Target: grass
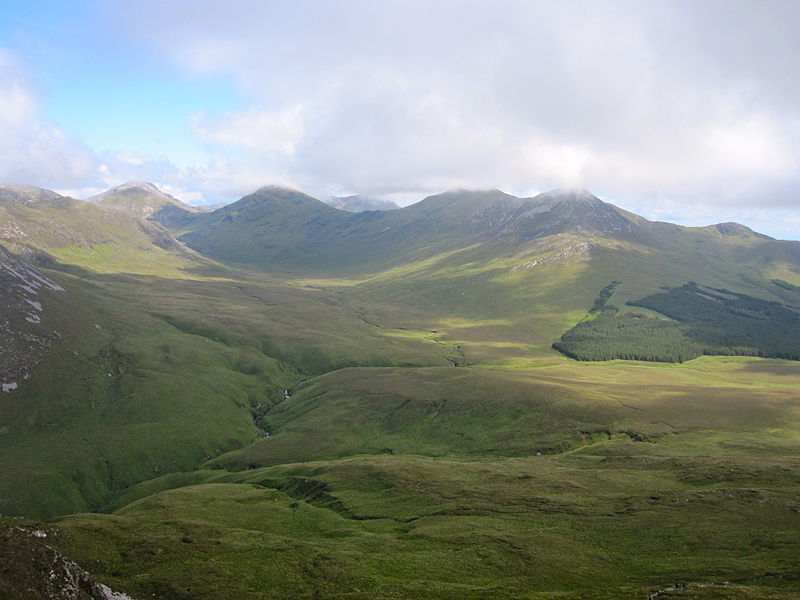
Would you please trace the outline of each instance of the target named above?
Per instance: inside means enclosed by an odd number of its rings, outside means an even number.
[[[643,598],[651,591],[683,585],[664,595],[668,598],[794,598],[799,582],[795,560],[800,513],[795,490],[800,472],[800,426],[796,364],[788,361],[708,357],[680,365],[654,365],[618,361],[602,365],[564,362],[534,370],[353,368],[307,381],[267,414],[278,426],[270,438],[211,462],[215,469],[166,476],[135,486],[117,497],[110,515],[79,515],[57,519],[58,547],[111,586],[137,597],[181,598]],[[551,433],[563,440],[582,432],[557,453],[536,454],[537,445]],[[586,436],[587,421],[610,429]],[[442,394],[451,398],[454,406],[435,404]],[[497,439],[508,445],[497,453]],[[510,419],[507,406],[519,411]],[[393,455],[382,448],[394,443]]]
[[[50,254],[60,261],[65,263],[79,266],[99,273],[115,273],[122,272],[134,274],[152,274],[155,270],[162,276],[185,278],[187,274],[184,270],[187,264],[184,257],[166,252],[156,254],[149,248],[145,249],[110,242],[83,246],[74,244],[59,248],[50,248]]]
[[[271,257],[270,270],[217,264],[183,249],[164,250],[117,212],[96,212],[117,225],[101,240],[79,219],[64,221],[60,244],[53,245],[43,212],[26,216],[40,228],[30,243],[52,247],[64,264],[47,274],[68,289],[62,304],[44,308],[64,337],[23,386],[0,401],[0,512],[47,519],[51,543],[112,587],[138,598],[395,598],[642,599],[649,591],[671,589],[658,598],[794,599],[800,586],[798,556],[800,456],[800,371],[795,361],[707,356],[678,365],[621,361],[578,363],[552,351],[551,342],[585,317],[600,289],[619,279],[610,301],[617,305],[690,280],[796,306],[797,296],[766,277],[797,283],[781,246],[752,252],[757,242],[710,238],[716,234],[682,229],[671,242],[654,224],[637,239],[620,240],[564,234],[537,239],[477,237],[470,222],[441,199],[427,204],[416,244],[408,243],[410,218],[386,237],[388,245],[354,264],[353,235],[321,237],[311,251],[324,254],[326,239],[342,246],[312,268],[254,236],[255,259]],[[549,260],[587,239],[593,245],[589,254]],[[218,249],[236,259],[236,240],[222,235]],[[369,236],[386,226],[377,219],[362,226]],[[303,210],[330,216],[330,210],[305,202]],[[298,244],[303,236],[287,227],[283,234]],[[457,233],[441,235],[438,218]]]
[[[478,456],[558,453],[593,441],[598,437],[620,434],[639,439],[680,434],[700,429],[737,432],[751,428],[784,427],[800,422],[800,412],[795,392],[799,374],[761,375],[755,384],[751,370],[728,368],[725,387],[702,381],[706,371],[701,368],[679,373],[619,362],[607,369],[542,368],[531,371],[438,368],[416,369],[347,369],[320,377],[297,388],[292,397],[267,413],[263,421],[272,436],[213,460],[210,465],[223,465],[229,468],[378,453]],[[712,361],[705,364],[722,380],[721,368]],[[772,366],[793,367],[786,361]],[[733,361],[731,367],[747,365]]]
[[[772,469],[753,474],[746,456],[708,459],[694,456],[676,459],[670,451],[653,456],[648,444],[614,440],[595,445],[592,452],[555,456],[468,460],[386,455],[277,466],[231,474],[220,473],[215,482],[156,493],[108,515],[81,515],[59,519],[59,547],[93,570],[99,579],[138,597],[184,598],[333,597],[370,598],[447,597],[548,598],[636,598],[678,582],[690,589],[733,583],[724,587],[730,598],[793,597],[798,575],[796,568],[798,504],[791,490],[798,471],[796,438]],[[741,474],[737,481],[723,475],[734,472]]]
[[[263,436],[252,419],[283,396],[283,390],[314,374],[343,366],[446,364],[452,349],[425,338],[412,339],[384,336],[330,294],[277,280],[255,279],[243,272],[236,279],[196,276],[192,280],[150,275],[106,274],[72,269],[72,273],[48,272],[68,290],[61,305],[54,305],[45,311],[64,338],[34,371],[34,377],[0,405],[0,462],[6,466],[0,474],[0,513],[38,517],[102,508],[119,490],[167,472],[189,470],[201,465],[204,460]],[[315,328],[308,321],[309,313],[319,319]]]

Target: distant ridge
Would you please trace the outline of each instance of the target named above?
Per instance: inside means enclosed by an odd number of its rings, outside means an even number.
[[[155,184],[147,182],[129,181],[87,199],[87,201],[107,207],[126,211],[143,218],[153,218],[161,211],[168,207],[173,207],[188,212],[193,212],[197,210],[159,189]]]
[[[707,227],[686,227],[669,223],[653,222],[608,203],[586,190],[556,189],[528,198],[514,196],[497,189],[475,190],[456,189],[430,196],[417,203],[393,210],[353,212],[340,211],[302,192],[278,186],[267,186],[211,213],[193,213],[171,229],[190,248],[218,260],[270,269],[308,270],[317,273],[376,271],[457,252],[458,256],[450,261],[485,265],[501,259],[513,273],[554,263],[579,265],[598,260],[613,260],[606,268],[616,269],[612,256],[619,257],[622,250],[640,257],[647,256],[654,272],[674,272],[674,279],[665,279],[662,283],[683,284],[709,262],[720,261],[729,274],[749,268],[760,270],[771,264],[784,279],[792,275],[784,271],[800,261],[800,243],[775,241],[744,226],[726,223]]]
[[[0,200],[11,201],[21,203],[32,203],[47,200],[52,200],[61,197],[59,194],[53,191],[29,185],[7,185],[0,188]]]
[[[98,248],[104,248],[115,267],[136,270],[156,261],[165,261],[176,266],[187,259],[196,264],[197,256],[172,236],[154,217],[144,218],[133,212],[60,195],[54,192],[29,186],[0,187],[0,243],[16,255],[37,266],[51,268],[67,255],[74,263],[79,255],[91,262]],[[166,204],[159,213],[172,212],[190,216],[195,215],[172,204]]]

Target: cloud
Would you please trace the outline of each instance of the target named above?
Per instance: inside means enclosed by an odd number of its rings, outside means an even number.
[[[658,197],[686,198],[723,209],[747,206],[760,191],[771,187],[800,192],[800,81],[792,58],[800,53],[800,42],[790,26],[800,18],[797,3],[713,3],[567,2],[558,4],[517,1],[368,2],[364,1],[282,3],[246,1],[235,3],[179,1],[115,4],[128,35],[146,43],[196,75],[225,74],[246,91],[253,105],[242,112],[198,117],[194,126],[198,137],[220,155],[217,171],[241,172],[243,166],[274,172],[311,191],[335,190],[384,195],[434,192],[450,186],[500,186],[511,191],[565,184],[581,185],[621,197],[638,198],[641,206]],[[791,193],[758,201],[785,206]]]
[[[47,120],[41,113],[33,87],[24,73],[22,64],[8,51],[0,49],[0,181],[11,183],[34,183],[50,186],[76,185],[91,177],[97,166],[96,157],[86,145],[77,140],[71,139],[55,124]]]
[[[79,198],[86,198],[127,181],[145,181],[153,183],[166,192],[187,203],[199,205],[232,200],[249,193],[268,182],[292,186],[291,181],[281,172],[252,162],[231,160],[230,155],[213,157],[205,164],[188,166],[176,164],[165,156],[153,156],[129,151],[101,152],[96,171],[79,186],[53,186],[57,192]]]
[[[275,111],[256,109],[235,113],[230,113],[216,119],[210,119],[204,114],[195,115],[193,119],[194,131],[202,141],[221,146],[241,147],[269,154],[292,155],[304,136],[304,124],[303,105],[298,105],[283,110]]]
[[[355,193],[411,200],[452,187],[499,187],[517,195],[560,185],[582,186],[647,217],[681,213],[720,219],[781,209],[782,223],[791,223],[800,199],[800,79],[794,58],[800,54],[800,39],[793,30],[800,19],[800,5],[791,1],[712,0],[645,3],[635,0],[540,2],[528,0],[403,0],[279,1],[145,0],[134,3],[115,0],[97,6],[104,36],[141,64],[169,64],[185,77],[233,82],[246,109],[216,113],[199,97],[188,125],[208,158],[200,164],[181,163],[179,157],[91,151],[42,117],[30,85],[16,72],[3,77],[0,92],[0,139],[20,151],[0,150],[0,176],[21,180],[57,182],[65,189],[93,189],[131,179],[148,179],[197,201],[232,199],[266,183],[287,183],[316,195]],[[8,66],[0,62],[0,75],[7,75]]]

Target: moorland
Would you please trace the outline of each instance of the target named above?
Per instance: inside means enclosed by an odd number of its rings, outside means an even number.
[[[212,212],[198,212],[151,186],[131,184],[85,202],[23,185],[0,189],[0,280],[3,284],[2,381],[16,386],[0,396],[0,513],[3,530],[39,531],[45,544],[112,589],[136,599],[388,598],[644,599],[656,592],[659,598],[795,599],[800,589],[800,345],[800,243],[775,240],[733,222],[697,228],[648,221],[581,191],[558,190],[525,199],[494,191],[448,191],[401,209],[347,213],[294,190],[269,186]],[[48,574],[7,561],[0,588],[9,599],[34,597],[23,589]]]

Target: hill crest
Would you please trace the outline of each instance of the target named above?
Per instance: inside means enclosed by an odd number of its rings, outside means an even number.
[[[6,185],[0,187],[0,201],[8,201],[26,204],[34,203],[39,201],[56,199],[62,196],[54,191],[30,185]]]
[[[752,244],[768,238],[743,227],[723,224],[715,228],[693,228],[652,222],[607,203],[586,190],[555,189],[525,199],[496,189],[480,190],[455,189],[427,197],[419,202],[396,210],[350,213],[336,209],[302,192],[278,186],[266,186],[210,214],[195,214],[189,227],[182,229],[181,239],[190,246],[215,258],[248,264],[351,269],[369,263],[376,265],[397,264],[413,256],[417,259],[485,243],[492,244],[491,252],[505,254],[522,252],[549,237],[567,235],[589,242],[601,238],[640,245],[658,251],[675,251],[686,248],[687,237],[711,240],[718,244]]]
[[[170,210],[178,209],[192,214],[197,210],[163,191],[154,184],[149,182],[130,181],[111,188],[106,191],[86,199],[86,201],[106,207],[129,212],[143,218],[157,218],[158,214],[165,209]]]

